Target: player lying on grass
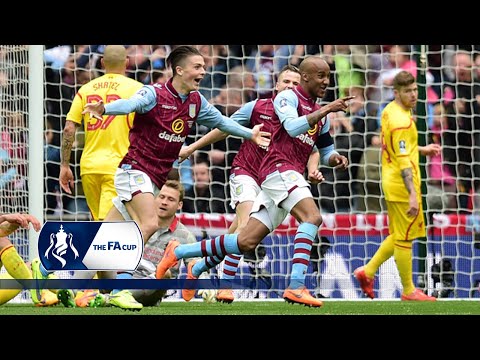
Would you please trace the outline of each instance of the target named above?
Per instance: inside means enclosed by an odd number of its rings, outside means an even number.
[[[24,261],[18,253],[11,241],[7,237],[20,228],[28,229],[31,223],[34,229],[37,233],[41,228],[41,224],[33,215],[16,213],[14,214],[6,214],[0,215],[0,267],[4,266],[7,272],[0,275],[0,279],[4,280],[11,279],[31,280],[34,279],[31,269]],[[31,289],[30,292],[33,303],[37,306],[47,306],[54,305],[58,302],[56,294],[48,290]],[[0,305],[4,304],[12,299],[20,293],[22,289],[6,289],[2,288],[0,291]],[[39,260],[35,259],[30,266],[38,267]]]

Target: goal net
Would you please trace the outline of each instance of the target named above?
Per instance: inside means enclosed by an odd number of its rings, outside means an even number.
[[[480,109],[480,53],[477,45],[430,45],[423,47],[410,45],[197,45],[206,62],[206,72],[199,91],[226,116],[230,115],[245,103],[258,97],[271,97],[278,72],[286,64],[298,65],[305,56],[321,54],[331,67],[330,87],[320,103],[327,103],[341,96],[356,95],[349,112],[330,114],[331,132],[337,151],[349,158],[349,171],[340,172],[321,166],[325,181],[311,188],[324,219],[308,270],[306,286],[319,297],[358,299],[364,297],[352,274],[354,269],[368,262],[388,232],[388,220],[380,181],[380,112],[393,97],[392,78],[401,70],[411,71],[418,79],[420,100],[415,110],[420,138],[442,144],[442,156],[425,159],[425,216],[428,237],[414,243],[414,284],[437,296],[451,298],[478,298],[480,277],[480,199],[477,195],[480,182]],[[104,45],[44,47],[45,170],[44,185],[44,220],[89,220],[90,216],[81,185],[79,164],[84,142],[84,130],[79,128],[71,158],[71,167],[75,176],[74,192],[71,196],[60,191],[58,179],[62,131],[72,99],[80,86],[103,73],[100,64]],[[231,137],[198,152],[176,169],[187,191],[183,210],[178,216],[200,239],[225,233],[233,218],[228,182],[232,163],[241,143],[241,139]],[[26,180],[30,174],[23,169],[28,160],[23,149],[28,146],[25,84],[28,80],[25,46],[1,46],[3,61],[0,65],[2,131],[11,134],[9,149],[2,134],[2,146],[18,174],[2,188],[2,211],[26,211]],[[237,298],[279,298],[288,284],[293,254],[293,243],[297,222],[289,216],[279,228],[262,242],[262,247],[242,261],[237,277],[251,280],[251,287],[235,290]],[[128,50],[130,61],[128,75],[146,84],[166,81],[171,74],[164,61],[174,45],[129,45]],[[378,270],[375,288],[376,297],[387,299],[400,298],[401,286],[394,262],[391,258]],[[195,166],[205,160],[209,168],[209,185],[205,188],[195,186]],[[196,125],[186,142],[191,143],[206,134],[210,129]],[[21,231],[14,236],[17,246],[25,246]],[[425,59],[425,71],[417,67],[417,59]],[[221,266],[210,274],[214,278],[221,273]],[[7,174],[8,167],[3,166],[3,173]],[[29,255],[20,251],[27,260]]]
[[[28,195],[28,121],[28,47],[20,45],[0,45],[0,124],[1,128],[0,149],[0,162],[1,166],[0,181],[0,210],[1,214],[10,213],[25,213],[29,212]],[[18,252],[24,259],[29,259],[28,230],[20,229],[9,236],[9,240],[14,244]],[[23,294],[16,298],[20,301],[25,298]],[[2,274],[5,269],[1,269]]]

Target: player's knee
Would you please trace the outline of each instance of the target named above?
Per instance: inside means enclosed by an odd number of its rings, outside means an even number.
[[[149,239],[152,234],[158,229],[158,223],[154,222],[150,222],[152,223],[144,223],[140,224],[140,228],[145,241]]]
[[[256,244],[251,243],[247,243],[245,244],[240,249],[240,246],[239,245],[240,251],[241,249],[242,254],[253,251],[256,247]]]
[[[238,233],[242,232],[245,228],[247,224],[246,222],[244,223],[239,223],[237,229],[236,228],[236,233]]]
[[[323,222],[322,217],[320,214],[309,214],[305,220],[303,221],[305,222],[313,224],[319,227],[321,226],[322,222]]]
[[[242,253],[246,253],[247,252],[252,251],[255,249],[259,242],[255,239],[251,237],[243,236],[239,235],[238,240],[238,245],[239,249]]]

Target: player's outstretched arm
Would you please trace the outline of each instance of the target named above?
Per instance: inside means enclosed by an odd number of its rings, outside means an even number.
[[[419,151],[422,156],[436,156],[440,154],[441,152],[441,146],[438,144],[431,144],[424,146],[420,146],[418,147]]]
[[[206,146],[217,142],[227,138],[229,134],[222,131],[218,129],[214,129],[201,138],[188,146],[183,146],[180,151],[179,156],[178,162],[181,163],[189,157],[196,151]]]
[[[312,128],[323,118],[327,115],[332,112],[342,111],[346,111],[348,109],[349,103],[348,101],[353,99],[356,96],[347,96],[338,99],[324,106],[310,114],[307,115],[307,120],[311,128]]]
[[[240,124],[238,120],[234,120],[221,114],[221,112],[213,106],[201,95],[200,95],[202,103],[197,119],[197,123],[212,128],[216,128],[229,134],[251,140],[258,145],[267,146],[271,143],[267,139],[270,134],[266,132],[261,132],[258,128],[259,134],[254,135],[253,130]]]
[[[219,129],[213,129],[209,133],[190,145],[182,147],[179,154],[179,163],[181,163],[194,153],[196,151],[206,146],[217,142],[223,140],[229,136],[230,134]],[[258,130],[264,125],[262,123],[260,126],[258,125],[252,129],[252,141],[260,146],[268,146],[270,142],[270,138],[271,134],[268,132]]]
[[[149,111],[155,107],[157,103],[156,97],[156,93],[153,85],[145,85],[128,99],[118,99],[105,105],[102,100],[94,103],[89,103],[85,104],[82,114],[87,114],[99,120],[103,119],[102,115],[124,115],[132,113],[132,112],[145,113]]]
[[[20,227],[27,229],[29,228],[29,224],[32,224],[33,228],[38,232],[41,228],[41,225],[38,219],[36,219],[33,215],[16,213],[14,214],[6,214],[0,215],[0,237],[4,237],[9,235],[15,231]]]
[[[4,214],[0,215],[0,224],[3,224],[2,225],[6,222],[11,223],[9,224],[14,224],[23,228],[28,228],[28,221],[25,217],[25,216],[19,213],[16,213],[12,214]]]
[[[32,224],[33,228],[36,232],[40,231],[41,227],[41,223],[40,222],[35,216],[28,214],[24,214],[25,217],[30,224]]]
[[[81,114],[90,114],[90,116],[95,118],[99,120],[103,120],[102,116],[105,111],[105,109],[104,104],[102,100],[99,101],[94,103],[89,103],[85,104],[84,109]]]

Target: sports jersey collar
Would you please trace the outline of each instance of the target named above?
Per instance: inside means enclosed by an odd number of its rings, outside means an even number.
[[[293,89],[295,91],[303,98],[308,101],[314,103],[317,101],[313,99],[305,92],[305,90],[300,86],[302,85],[297,85],[297,87]]]
[[[178,225],[179,221],[177,217],[175,216],[172,222],[169,227],[170,232],[172,232],[173,233],[176,229]]]
[[[177,97],[178,99],[179,95],[178,92],[176,90],[173,86],[172,81],[173,78],[171,78],[166,82],[165,86],[169,92],[171,92],[173,96]]]

